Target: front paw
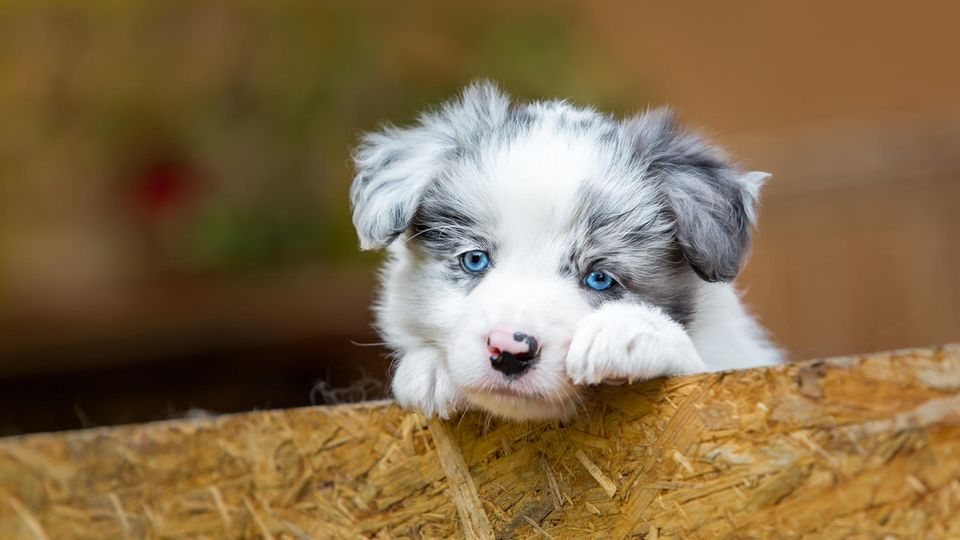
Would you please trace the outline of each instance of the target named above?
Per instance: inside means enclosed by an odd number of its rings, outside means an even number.
[[[435,415],[446,419],[456,411],[456,392],[443,366],[442,361],[437,353],[426,349],[412,351],[402,354],[397,361],[391,385],[392,393],[398,404],[403,407],[417,410],[429,418]]]
[[[667,375],[702,372],[708,370],[682,326],[671,319],[656,307],[638,304],[617,303],[606,305],[584,318],[578,325],[566,357],[567,374],[575,384],[595,384],[607,381],[613,382],[641,380]]]

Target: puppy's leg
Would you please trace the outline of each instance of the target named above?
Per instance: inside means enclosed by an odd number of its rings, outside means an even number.
[[[658,308],[649,305],[625,303],[612,303],[602,307],[579,322],[566,358],[566,367],[569,377],[577,384],[594,384],[609,380],[626,380],[631,381],[669,375],[703,372],[708,370],[683,327],[671,319]]]
[[[442,361],[437,352],[424,348],[407,351],[398,359],[391,386],[392,392],[398,404],[406,408],[416,409],[428,417],[436,415],[447,419],[456,409],[456,394],[455,389],[442,365]]]

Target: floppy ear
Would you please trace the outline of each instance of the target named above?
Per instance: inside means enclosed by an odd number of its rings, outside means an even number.
[[[401,129],[388,127],[379,132],[366,134],[353,156],[356,171],[350,192],[354,223],[360,242],[361,250],[384,248],[409,227],[414,217],[425,189],[436,173],[438,158],[442,151],[422,128]]]
[[[353,156],[356,171],[350,192],[354,224],[363,250],[383,248],[408,229],[416,214],[425,190],[443,171],[443,166],[473,140],[480,129],[500,124],[505,120],[510,99],[489,82],[479,81],[468,86],[459,98],[447,103],[437,111],[421,115],[416,126],[401,129],[389,126],[378,132],[365,135]]]
[[[634,149],[647,177],[655,178],[660,184],[668,210],[675,220],[675,234],[683,254],[698,275],[707,282],[730,281],[737,276],[750,247],[752,227],[756,220],[756,206],[761,185],[771,176],[766,172],[741,173],[727,162],[721,152],[705,143],[699,136],[680,131],[670,110],[658,109],[626,121],[628,130],[634,137]]]

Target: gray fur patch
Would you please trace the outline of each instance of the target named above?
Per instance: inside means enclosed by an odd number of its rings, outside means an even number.
[[[619,285],[605,291],[595,291],[585,288],[593,305],[625,298],[662,307],[674,320],[686,325],[693,312],[691,293],[690,272],[678,245],[672,239],[673,221],[661,210],[655,191],[642,189],[630,182],[589,180],[582,189],[581,199],[584,203],[575,230],[574,265],[581,279],[591,272],[601,270],[615,276]]]
[[[730,281],[736,276],[749,249],[756,205],[757,185],[726,162],[720,151],[706,144],[700,137],[680,130],[671,111],[661,109],[627,120],[624,127],[634,149],[634,158],[646,177],[657,180],[666,199],[667,208],[676,223],[676,237],[684,255],[698,275],[706,281]]]

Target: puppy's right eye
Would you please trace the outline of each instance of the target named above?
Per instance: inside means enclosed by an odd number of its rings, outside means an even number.
[[[473,273],[477,273],[482,272],[488,268],[490,264],[488,253],[480,250],[475,250],[464,253],[460,257],[460,261],[463,268],[467,271]]]

